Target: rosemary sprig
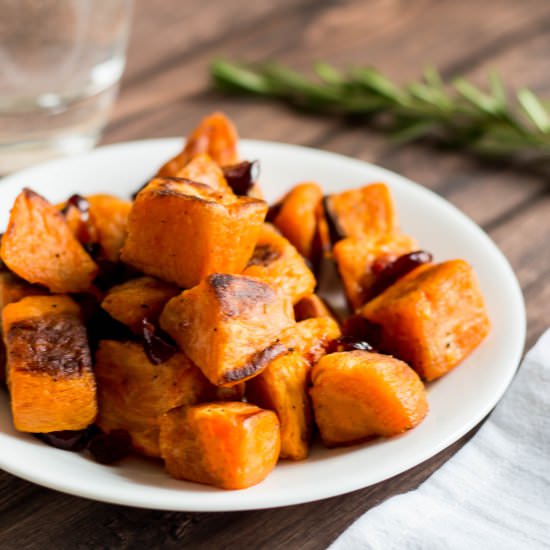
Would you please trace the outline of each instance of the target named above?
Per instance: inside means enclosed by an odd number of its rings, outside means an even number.
[[[492,71],[488,77],[488,90],[483,90],[464,78],[456,78],[451,83],[445,84],[435,68],[427,68],[421,80],[399,87],[379,71],[369,67],[357,68],[343,72],[325,63],[315,65],[316,78],[310,78],[276,63],[248,65],[218,59],[211,64],[211,71],[215,84],[221,89],[236,93],[247,93],[280,100],[298,107],[319,112],[360,117],[390,132],[395,139],[405,141],[428,137],[452,146],[469,148],[479,153],[494,155],[510,155],[526,153],[550,158],[550,103],[539,99],[533,92],[525,88],[518,90],[513,101],[509,99],[499,76]]]

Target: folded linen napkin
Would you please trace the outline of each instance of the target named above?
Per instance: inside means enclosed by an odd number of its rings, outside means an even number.
[[[525,358],[515,379],[489,418],[473,438],[451,459],[414,491],[391,498],[363,515],[333,543],[329,550],[474,549],[523,549],[530,550],[550,548],[550,328]]]

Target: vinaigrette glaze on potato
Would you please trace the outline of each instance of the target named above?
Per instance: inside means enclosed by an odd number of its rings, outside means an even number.
[[[270,206],[264,201],[258,160],[240,158],[236,127],[223,113],[212,113],[191,132],[182,151],[159,167],[155,176],[140,187],[132,199],[105,194],[79,195],[77,173],[74,194],[55,206],[28,188],[16,197],[0,247],[0,309],[2,313],[0,352],[0,383],[8,389],[15,429],[34,434],[43,442],[66,451],[89,453],[100,464],[116,464],[131,452],[163,462],[167,473],[176,479],[212,485],[222,489],[243,489],[263,481],[281,460],[307,460],[316,437],[327,447],[353,445],[374,438],[389,438],[416,427],[429,410],[425,384],[448,373],[479,346],[491,327],[473,267],[460,258],[440,263],[411,236],[401,232],[390,188],[380,181],[326,196],[318,182],[301,181]],[[327,266],[341,277],[337,290],[347,298],[349,315],[335,314],[326,291]]]

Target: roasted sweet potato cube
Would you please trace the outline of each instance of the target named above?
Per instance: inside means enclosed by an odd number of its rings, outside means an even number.
[[[331,317],[316,317],[299,322],[292,325],[282,331],[279,337],[279,342],[286,350],[295,351],[301,355],[312,365],[316,363],[326,352],[326,349],[333,340],[341,336],[341,332],[339,327],[335,320]]]
[[[310,446],[312,426],[312,412],[307,391],[309,378],[310,364],[303,356],[296,352],[290,352],[272,360],[266,369],[257,376],[249,380],[246,385],[246,393],[248,402],[253,403],[265,409],[273,410],[279,418],[281,430],[281,446],[280,457],[295,460],[301,460],[307,458]]]
[[[295,317],[297,322],[312,318],[321,317],[331,317],[335,319],[334,315],[328,306],[318,294],[310,294],[300,299],[294,306]]]
[[[194,157],[179,171],[175,175],[175,176],[207,185],[215,191],[225,194],[235,195],[225,179],[224,174],[220,166],[206,153],[200,153]]]
[[[210,196],[207,185],[201,191],[197,185],[169,180],[155,180],[139,193],[131,211],[128,224],[128,235],[122,251],[122,260],[143,272],[187,288],[195,286],[204,277],[215,272],[238,273],[244,269],[254,249],[267,209],[267,203],[246,197],[228,198]]]
[[[75,237],[61,213],[52,205],[39,195],[28,189],[24,189],[17,197],[11,211],[8,227],[2,239],[1,250],[2,259],[8,268],[27,281],[46,286],[50,291],[58,293],[86,291],[90,286],[97,272],[97,266]]]
[[[433,380],[445,374],[458,364],[478,346],[488,333],[490,325],[484,302],[474,271],[468,263],[462,260],[451,260],[440,264],[420,266],[402,278],[359,310],[359,314],[370,322],[380,325],[381,329],[380,349],[396,356],[410,364],[425,380]]]
[[[311,374],[312,386],[310,390],[316,423],[319,429],[324,444],[330,447],[356,443],[377,436],[391,437],[418,425],[426,415],[428,407],[424,386],[416,373],[405,363],[393,357],[365,351],[350,351],[325,355],[313,368]]]
[[[313,255],[314,240],[317,227],[317,211],[323,199],[323,194],[319,185],[312,182],[307,182],[299,184],[292,188],[282,200],[277,214],[273,222],[281,232],[296,248],[303,256],[311,260]]]
[[[242,381],[259,373],[273,357],[284,352],[284,348],[275,342],[281,330],[294,324],[293,310],[289,299],[265,282],[244,275],[214,274],[209,276],[194,288],[185,291],[168,302],[160,318],[160,325],[178,344],[183,351],[198,365],[209,380],[216,385],[229,385]]]
[[[181,169],[195,156],[202,153],[208,153],[211,158],[221,166],[229,165],[237,163],[239,159],[237,147],[238,141],[238,135],[233,123],[222,113],[216,112],[204,118],[188,138],[183,150],[160,168],[157,176],[176,176]]]
[[[160,448],[168,472],[173,478],[208,484],[225,489],[242,489],[259,483],[272,471],[278,460],[280,449],[280,437],[279,422],[275,413],[246,403],[227,402],[203,404],[191,407],[174,409],[161,417]]]
[[[407,235],[400,233],[379,236],[378,238],[346,238],[336,243],[333,249],[333,253],[349,304],[354,311],[372,298],[372,290],[375,283],[377,274],[387,265],[402,255],[418,249],[416,241]]]
[[[221,393],[220,389],[209,383],[200,370],[180,351],[166,361],[158,365],[153,365],[148,359],[141,344],[134,342],[123,342],[102,340],[96,353],[95,373],[98,387],[98,414],[96,423],[103,431],[108,432],[115,429],[124,429],[131,435],[133,448],[138,452],[153,457],[160,457],[159,438],[159,416],[176,407],[194,405],[201,402],[227,399],[236,400],[242,398],[242,387],[231,388],[231,393]]]
[[[0,313],[6,305],[16,302],[27,296],[40,295],[48,294],[47,289],[36,285],[32,285],[8,271],[0,272]],[[0,325],[0,384],[5,381],[5,372],[6,352],[4,343],[1,337],[2,333]]]
[[[312,293],[316,284],[315,278],[304,259],[286,238],[282,236],[269,224],[264,224],[261,231],[252,255],[243,274],[255,277],[271,284],[283,292],[295,303],[305,296]]]
[[[142,334],[142,322],[144,318],[152,322],[156,322],[165,305],[169,299],[180,293],[180,288],[151,277],[145,276],[125,282],[110,289],[101,303],[101,307],[115,319],[126,325],[136,334]]]
[[[99,194],[87,196],[87,199],[90,205],[90,214],[97,231],[98,244],[100,245],[101,255],[111,262],[118,262],[120,258],[120,254],[126,235],[126,231],[128,218],[132,205],[131,201],[125,200],[111,195]]]
[[[93,422],[97,412],[95,379],[92,371],[90,354],[85,327],[81,319],[79,306],[67,296],[30,296],[6,306],[2,312],[3,332],[7,353],[7,376],[14,424],[17,430],[28,432],[45,432],[83,429]]]
[[[325,214],[330,228],[332,242],[348,237],[363,238],[371,238],[392,233],[398,229],[397,216],[391,195],[387,186],[382,183],[375,183],[360,188],[348,190],[338,194],[327,196],[324,201]]]

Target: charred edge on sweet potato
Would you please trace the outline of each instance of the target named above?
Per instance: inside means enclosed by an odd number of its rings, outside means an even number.
[[[254,265],[267,266],[277,260],[281,257],[281,251],[276,249],[272,245],[268,244],[262,244],[256,246],[252,255],[247,265],[247,267]]]
[[[194,181],[186,178],[176,177],[164,177],[160,178],[155,178],[157,181],[156,187],[153,191],[153,194],[159,196],[177,196],[175,197],[187,196],[187,194],[182,192],[170,185],[173,183],[183,183],[194,187],[205,192],[210,193],[213,191],[211,187],[206,184]],[[201,197],[197,197],[195,198],[201,199]]]
[[[222,314],[227,317],[247,317],[259,307],[263,308],[266,303],[274,302],[277,298],[277,293],[273,288],[263,282],[228,274],[214,274],[209,277],[210,284],[221,306]]]
[[[91,370],[91,358],[87,341],[86,329],[79,319],[72,314],[62,313],[58,314],[52,313],[43,316],[13,323],[10,327],[6,338],[10,349],[10,360],[17,360],[17,369],[47,374],[53,377],[58,376],[66,378],[80,376],[82,372]],[[20,368],[19,364],[26,366]]]
[[[282,343],[276,342],[265,349],[253,355],[253,356],[246,364],[241,367],[225,373],[223,377],[222,383],[229,383],[239,381],[252,376],[257,372],[262,370],[275,358],[288,352],[287,348]]]
[[[322,203],[325,216],[329,230],[329,234],[331,243],[334,244],[338,241],[346,237],[346,234],[342,227],[340,226],[337,218],[332,211],[330,203],[331,195],[323,197]]]

